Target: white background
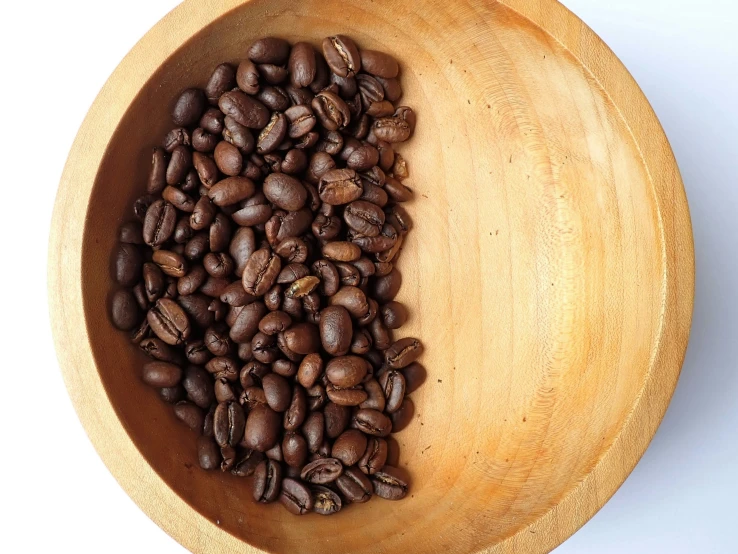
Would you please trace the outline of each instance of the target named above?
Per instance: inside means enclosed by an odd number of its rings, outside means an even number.
[[[38,0],[34,2],[3,2],[0,8],[0,184],[3,205],[0,211],[0,353],[0,413],[3,431],[0,446],[0,552],[181,553],[185,550],[154,525],[127,497],[98,458],[75,415],[65,392],[51,341],[46,304],[46,256],[49,225],[56,188],[68,150],[88,107],[115,66],[142,35],[176,4],[177,0],[128,0],[122,3],[93,0]],[[738,14],[734,0],[564,0],[565,4],[599,33],[632,72],[656,110],[671,141],[685,181],[692,211],[698,271],[697,294],[691,343],[677,391],[658,434],[636,470],[608,504],[555,553],[738,553],[736,531],[738,484],[738,286],[737,282],[738,190],[734,161],[738,156],[738,43],[735,26]]]

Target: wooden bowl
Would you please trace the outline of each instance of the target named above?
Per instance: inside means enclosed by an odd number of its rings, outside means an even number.
[[[693,246],[686,196],[670,146],[649,104],[626,69],[592,31],[554,0],[483,0],[402,2],[353,0],[188,0],[155,26],[122,62],[94,102],[71,151],[58,194],[50,246],[49,292],[56,343],[66,383],[78,414],[103,460],[131,497],[166,531],[193,552],[347,553],[548,552],[566,539],[607,501],[642,456],[664,413],[675,386],[687,344],[693,300]],[[142,192],[148,163],[146,152],[168,131],[171,100],[184,86],[203,85],[217,62],[241,59],[251,39],[269,34],[310,41],[339,32],[353,36],[361,46],[387,50],[401,61],[405,100],[418,114],[417,133],[401,151],[409,162],[416,199],[409,207],[415,223],[400,263],[404,281],[399,300],[409,305],[413,317],[404,332],[424,340],[427,381],[413,396],[416,408],[414,423],[396,436],[401,448],[400,464],[412,473],[412,493],[401,503],[378,500],[342,511],[336,517],[294,517],[278,505],[255,505],[247,481],[197,468],[193,439],[154,392],[140,383],[141,355],[109,323],[105,304],[112,287],[108,262],[120,222],[129,217],[132,200]]]

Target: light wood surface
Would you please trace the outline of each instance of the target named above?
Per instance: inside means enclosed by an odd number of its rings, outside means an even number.
[[[167,532],[193,552],[358,553],[543,553],[562,543],[609,499],[642,455],[663,416],[677,381],[689,334],[694,282],[692,235],[685,193],[671,149],[649,104],[625,68],[593,32],[554,0],[373,1],[357,0],[188,0],[152,29],[121,63],[94,103],[75,141],[60,185],[50,242],[49,293],[54,333],[62,371],[77,412],[102,459],[134,501]],[[387,50],[401,61],[405,100],[418,114],[417,133],[403,151],[418,198],[408,207],[415,221],[400,263],[404,283],[400,296],[413,313],[405,332],[423,339],[428,380],[413,396],[417,408],[414,423],[396,436],[401,448],[400,462],[413,476],[412,494],[402,502],[373,501],[328,518],[312,515],[297,519],[279,506],[255,506],[246,481],[197,468],[193,437],[139,379],[141,357],[125,338],[108,325],[106,304],[111,285],[108,261],[119,223],[129,216],[131,202],[144,188],[148,151],[166,132],[171,99],[180,88],[204,83],[217,62],[240,59],[252,38],[270,34],[314,42],[335,32],[350,35],[363,47]]]

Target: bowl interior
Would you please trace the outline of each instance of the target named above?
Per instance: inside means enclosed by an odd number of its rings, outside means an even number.
[[[650,179],[633,139],[617,108],[590,74],[554,39],[510,9],[493,2],[464,2],[387,3],[352,0],[254,0],[226,14],[178,49],[139,92],[110,143],[99,172],[87,215],[83,255],[83,293],[91,346],[110,399],[132,440],[162,479],[199,513],[250,545],[276,553],[477,551],[497,544],[546,513],[591,471],[619,434],[647,377],[661,324],[663,277],[659,219]],[[413,476],[412,493],[402,502],[375,500],[326,518],[315,515],[295,518],[278,505],[255,505],[249,482],[218,472],[203,473],[197,465],[194,436],[176,421],[170,409],[139,378],[143,356],[107,322],[106,304],[112,284],[107,261],[116,239],[117,224],[131,217],[131,202],[144,191],[149,151],[169,131],[171,102],[181,88],[204,84],[215,64],[242,59],[251,39],[272,34],[319,44],[319,39],[338,32],[354,37],[360,46],[388,51],[402,63],[403,102],[415,109],[419,119],[414,139],[398,149],[408,161],[416,199],[407,207],[415,222],[399,263],[404,282],[399,298],[413,314],[402,335],[418,336],[425,344],[426,383],[412,395],[416,408],[414,422],[396,436],[400,463]]]

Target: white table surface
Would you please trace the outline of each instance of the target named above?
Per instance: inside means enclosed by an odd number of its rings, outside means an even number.
[[[57,183],[69,148],[86,111],[106,79],[134,43],[178,1],[174,0],[128,0],[122,3],[93,0],[39,0],[35,2],[4,2],[0,8],[0,127],[0,183],[4,205],[0,212],[3,257],[0,266],[0,412],[4,433],[0,455],[0,551],[10,553],[63,552],[115,554],[133,552],[180,553],[185,551],[142,513],[115,482],[94,451],[76,417],[63,385],[51,340],[46,303],[46,255],[49,224]],[[738,40],[735,33],[738,14],[735,0],[564,0],[565,4],[599,33],[631,71],[654,106],[671,141],[687,187],[693,219],[698,271],[697,295],[691,343],[676,394],[653,443],[629,479],[602,510],[558,550],[556,554],[605,553],[738,553],[736,534],[738,483],[738,283],[736,279],[738,236],[738,180],[729,159],[738,157]],[[32,228],[27,213],[38,219]]]

